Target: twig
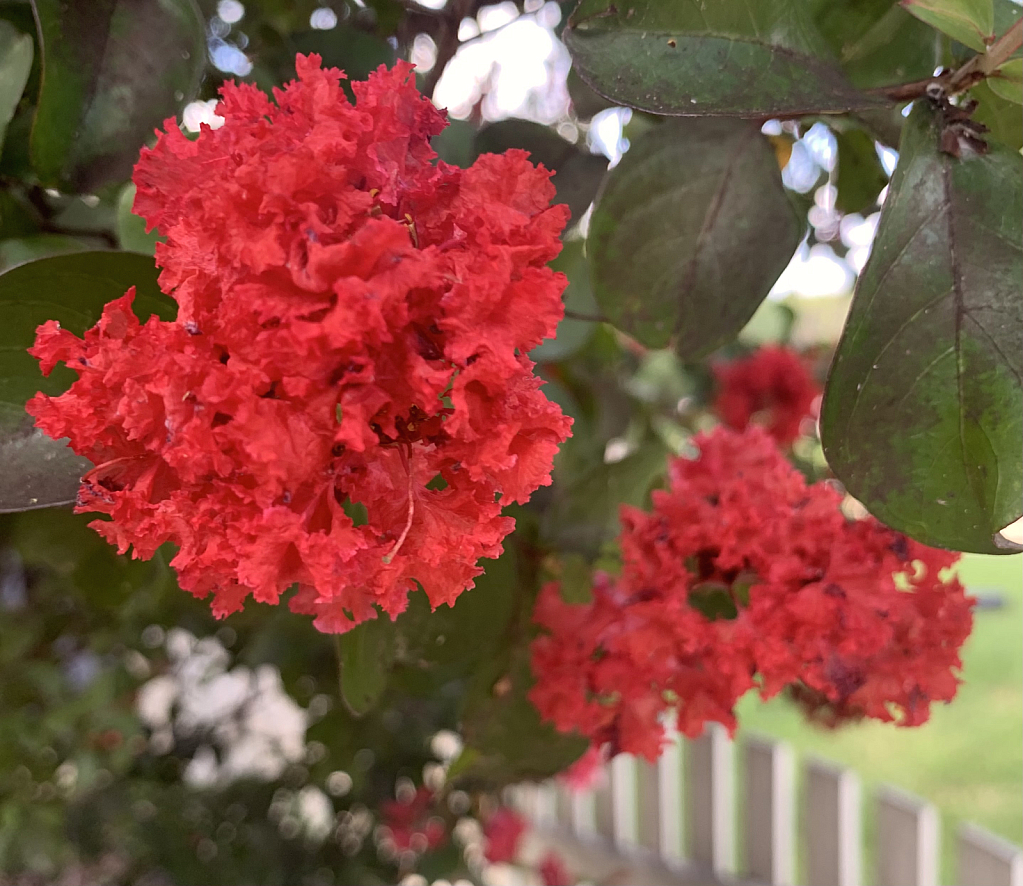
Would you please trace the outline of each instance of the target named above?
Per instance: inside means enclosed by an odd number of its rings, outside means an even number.
[[[993,75],[1023,44],[1023,17],[1017,21],[983,53],[978,53],[956,70],[922,80],[869,90],[873,94],[882,96],[894,102],[910,101],[928,96],[940,95],[945,96],[955,95],[967,90],[982,80]]]

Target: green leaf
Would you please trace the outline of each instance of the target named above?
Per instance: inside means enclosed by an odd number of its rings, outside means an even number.
[[[581,0],[562,35],[580,77],[598,93],[618,103],[663,115],[719,115],[761,118],[772,116],[844,111],[879,106],[883,103],[856,90],[835,63],[803,0],[712,0],[634,0],[616,5],[606,0]]]
[[[592,600],[592,568],[588,560],[579,554],[570,553],[563,556],[560,561],[561,571],[559,578],[560,594],[565,602],[571,604],[589,604]]]
[[[590,286],[589,267],[584,251],[584,240],[567,240],[558,258],[550,263],[550,267],[565,274],[569,281],[563,297],[566,310],[592,317],[599,311]],[[545,341],[531,351],[529,357],[536,362],[556,362],[568,358],[584,346],[593,334],[598,324],[591,320],[583,320],[566,317],[558,325],[555,337]]]
[[[571,212],[570,224],[579,220],[593,200],[607,170],[608,162],[606,157],[590,153],[585,147],[572,144],[544,125],[524,120],[510,119],[491,124],[477,133],[475,143],[476,153],[502,153],[509,148],[521,148],[530,152],[530,160],[556,172],[551,181],[557,189],[555,202],[568,204]]]
[[[543,722],[527,695],[533,683],[527,646],[516,649],[514,657],[508,662],[489,663],[476,675],[467,691],[461,715],[462,732],[466,746],[457,776],[448,780],[464,788],[495,788],[525,780],[542,780],[563,771],[585,752],[588,742],[584,737],[559,733],[550,723]]]
[[[136,186],[130,182],[123,187],[118,199],[116,214],[116,227],[118,240],[122,249],[150,256],[154,255],[156,243],[161,239],[156,231],[146,233],[146,221],[140,216],[134,214],[132,210],[136,192]]]
[[[365,714],[375,706],[387,685],[389,673],[394,660],[397,633],[393,622],[381,612],[377,618],[362,623],[338,638],[342,695],[347,707],[356,717]]]
[[[14,115],[31,72],[34,50],[32,37],[21,33],[6,21],[0,19],[0,150],[3,145],[7,127]]]
[[[599,555],[604,544],[617,536],[620,530],[619,511],[621,504],[640,506],[647,504],[649,491],[662,481],[667,467],[667,450],[659,440],[650,436],[638,449],[621,460],[610,464],[588,460],[589,468],[567,481],[562,480],[554,491],[552,503],[544,515],[543,538],[551,546],[559,551],[580,553],[591,561]]]
[[[4,466],[0,477],[0,513],[33,509],[74,503],[80,478],[92,466],[88,460],[74,454],[65,444],[53,440],[34,427],[32,419],[21,409],[0,401],[0,463]]]
[[[393,66],[396,57],[395,50],[384,40],[353,27],[342,25],[328,30],[312,30],[292,36],[291,41],[294,51],[305,54],[314,53],[321,55],[324,67],[338,67],[344,70],[349,80],[363,80],[381,65]],[[289,56],[288,67],[293,70],[294,58]]]
[[[30,261],[57,255],[80,252],[90,249],[91,244],[80,238],[61,234],[39,233],[21,237],[14,237],[0,241],[0,273],[7,270]]]
[[[973,115],[974,119],[988,127],[989,131],[982,137],[991,143],[998,142],[1018,152],[1023,146],[1023,118],[1018,101],[1007,99],[993,90],[991,80],[986,80],[979,83],[970,90],[970,96],[978,101],[978,106]]]
[[[901,5],[914,16],[956,40],[978,51],[985,51],[986,41],[994,37],[994,9],[993,0],[900,0]]]
[[[0,396],[0,465],[0,511],[15,511],[73,502],[83,466],[64,444],[32,432],[24,422],[24,405],[38,390],[54,396],[65,391],[76,377],[67,367],[57,367],[49,377],[42,377],[37,361],[25,350],[33,344],[37,327],[49,319],[60,321],[61,326],[79,335],[97,322],[105,303],[121,296],[132,285],[136,286],[135,311],[143,321],[153,314],[172,320],[174,304],[158,290],[156,268],[151,258],[131,253],[107,252],[89,252],[38,259],[15,267],[0,275]]]
[[[850,493],[880,520],[930,545],[987,553],[1005,552],[1006,544],[998,532],[1020,516],[1023,499],[1023,318],[1020,311],[1020,283],[1023,273],[1023,160],[1012,152],[995,146],[988,154],[955,158],[939,151],[940,125],[932,109],[921,103],[912,114],[900,146],[900,160],[884,205],[871,257],[863,270],[827,386],[822,412],[822,439],[828,462]]]
[[[881,191],[888,183],[888,178],[878,156],[873,138],[862,130],[835,131],[838,154],[835,182],[837,189],[836,208],[844,213],[862,212],[874,206]]]
[[[932,28],[915,18],[891,0],[846,0],[839,3],[827,2],[815,19],[818,27],[837,58],[842,68],[854,85],[866,89],[931,77],[936,66],[935,43],[936,36]]]
[[[590,222],[588,243],[595,295],[605,318],[650,348],[662,348],[673,342],[683,360],[705,355],[738,334],[792,258],[802,230],[787,200],[772,146],[754,124],[730,120],[673,120],[648,132],[635,143],[609,175]]]
[[[203,20],[193,0],[164,0],[142,3],[131,0],[33,0],[42,52],[43,75],[30,144],[33,167],[44,185],[74,192],[90,192],[107,183],[127,178],[142,146],[161,122],[195,94],[204,67],[206,52]]]
[[[996,95],[1016,104],[1023,104],[1023,59],[1012,59],[997,70],[993,76],[986,81],[989,88]]]

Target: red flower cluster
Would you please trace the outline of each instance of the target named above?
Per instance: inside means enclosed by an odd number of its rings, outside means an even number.
[[[483,829],[485,840],[485,856],[490,863],[514,862],[517,855],[520,841],[527,827],[526,822],[518,813],[507,807],[499,807],[487,820]]]
[[[381,805],[381,818],[386,832],[382,835],[393,842],[395,850],[399,852],[410,850],[421,853],[444,844],[447,839],[447,831],[444,821],[439,816],[431,815],[435,798],[433,792],[425,787],[420,787],[406,800],[385,801]]]
[[[321,70],[315,55],[297,58],[299,80],[275,92],[276,105],[254,86],[226,86],[217,111],[227,122],[190,142],[172,121],[135,169],[136,209],[167,238],[157,249],[161,287],[179,303],[178,321],[139,323],[131,310],[132,292],[108,305],[101,321],[80,340],[51,321],[40,328],[33,351],[46,373],[63,360],[80,375],[68,393],[55,398],[39,395],[28,405],[40,428],[97,464],[83,481],[77,509],[111,516],[91,524],[112,543],[145,559],[168,540],[180,548],[174,562],[182,587],[201,597],[211,592],[218,616],[240,609],[247,595],[271,604],[294,583],[293,610],[314,615],[321,631],[342,632],[382,611],[398,615],[418,581],[434,605],[452,602],[482,571],[476,561],[498,556],[514,522],[501,509],[549,483],[552,459],[572,424],[543,394],[525,353],[555,332],[566,278],[544,266],[558,254],[568,208],[548,205],[555,193],[546,170],[532,166],[523,150],[482,156],[466,171],[438,162],[428,140],[446,125],[444,115],[414,89],[410,64],[380,70],[353,86],[357,101],[348,103],[336,69]]]
[[[713,367],[719,388],[714,408],[724,424],[736,430],[743,430],[751,423],[763,425],[780,445],[789,445],[799,437],[801,424],[806,417],[814,417],[815,402],[821,393],[803,358],[792,350],[781,346],[764,346],[748,357]]]
[[[741,434],[722,428],[696,438],[698,459],[675,458],[670,467],[670,490],[654,492],[652,512],[622,507],[624,571],[617,580],[600,574],[589,605],[563,603],[556,584],[544,587],[534,616],[545,632],[534,641],[531,663],[537,680],[530,697],[542,715],[562,731],[577,730],[596,745],[657,758],[663,738],[663,717],[673,711],[680,732],[697,736],[709,720],[735,728],[734,704],[751,687],[767,699],[789,685],[848,715],[867,716],[911,727],[927,720],[931,701],[951,701],[958,687],[959,651],[972,626],[972,602],[957,579],[946,573],[960,555],[928,548],[870,519],[849,522],[840,510],[840,495],[825,483],[808,486],[763,429],[753,427]]]

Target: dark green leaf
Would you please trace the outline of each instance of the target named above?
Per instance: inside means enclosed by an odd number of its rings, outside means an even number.
[[[1023,318],[1020,311],[1020,281],[1023,275],[1023,160],[1013,152],[995,147],[989,154],[954,157],[939,151],[940,126],[929,106],[919,106],[906,126],[898,165],[883,210],[871,257],[863,270],[827,386],[822,413],[822,440],[829,464],[852,494],[882,521],[928,544],[993,554],[1005,549],[998,532],[1020,516],[1023,497],[1023,389]]]
[[[578,220],[590,205],[606,172],[608,163],[606,157],[589,153],[586,149],[565,140],[547,126],[524,120],[505,120],[490,125],[476,134],[476,154],[489,153],[502,153],[509,148],[521,148],[530,152],[532,163],[541,164],[556,173],[551,180],[557,189],[555,202],[568,204],[571,212],[570,224]]]
[[[862,212],[874,206],[881,191],[889,181],[878,156],[873,138],[863,130],[851,129],[836,132],[838,155],[835,183],[837,189],[836,208],[844,213]]]
[[[604,316],[648,347],[662,348],[674,341],[679,355],[688,360],[710,352],[734,336],[744,326],[787,265],[799,243],[801,228],[785,195],[773,148],[754,124],[730,120],[674,120],[644,134],[610,173],[590,222],[588,246],[596,298]]]
[[[354,715],[361,716],[374,707],[386,687],[396,647],[397,632],[394,623],[381,612],[377,618],[362,623],[338,638],[340,657],[341,691],[346,705]]]
[[[363,80],[381,65],[393,66],[396,57],[394,49],[384,40],[354,28],[342,25],[328,30],[313,30],[294,35],[291,39],[295,51],[305,54],[313,52],[322,56],[324,67],[337,67],[343,69],[350,80]],[[294,59],[289,57],[288,66],[293,70]]]
[[[580,736],[558,733],[551,724],[542,721],[536,709],[526,696],[533,682],[527,646],[522,646],[509,662],[498,656],[497,668],[492,661],[482,668],[469,686],[461,716],[462,730],[466,745],[457,779],[450,779],[460,786],[490,788],[499,787],[525,780],[538,780],[550,777],[564,770],[584,753],[588,741]]]
[[[584,240],[567,240],[564,245],[562,252],[550,265],[554,270],[564,273],[568,278],[569,282],[563,298],[567,311],[593,318],[599,311],[590,286],[589,267],[584,251]],[[596,322],[565,317],[558,325],[555,338],[547,340],[530,352],[530,358],[536,362],[556,362],[567,358],[584,346],[596,329]]]
[[[75,502],[80,477],[92,466],[88,460],[75,455],[64,442],[53,440],[35,428],[32,419],[23,410],[0,401],[0,464],[4,465],[0,477],[0,513],[33,509]]]
[[[80,335],[97,321],[105,303],[119,297],[133,284],[137,289],[135,311],[143,321],[153,313],[170,320],[174,313],[173,303],[158,290],[156,268],[151,258],[131,253],[89,252],[39,259],[16,267],[0,275],[0,312],[4,321],[0,328],[0,407],[5,411],[0,437],[4,468],[0,473],[0,511],[12,511],[66,503],[74,499],[74,489],[81,474],[81,464],[63,444],[49,443],[29,431],[23,420],[25,402],[39,390],[55,396],[65,390],[75,378],[74,372],[60,366],[47,378],[42,377],[36,360],[25,350],[34,342],[36,328],[48,319],[57,320],[65,328]],[[16,456],[18,468],[9,471],[7,458]]]
[[[816,22],[847,76],[858,87],[868,89],[931,77],[937,62],[935,48],[936,35],[933,29],[916,19],[891,0],[846,0],[826,3],[817,17]]]
[[[636,0],[616,5],[606,0],[581,0],[563,34],[580,77],[600,94],[618,103],[659,114],[689,116],[720,115],[756,118],[875,107],[882,103],[854,89],[831,57],[827,45],[811,21],[809,9],[801,0],[715,0],[711,3],[694,0]]]
[[[35,170],[45,185],[75,192],[89,192],[106,183],[127,178],[142,146],[158,125],[194,94],[205,63],[206,46],[202,18],[193,0],[33,0],[42,49],[43,75],[31,140],[31,155]]]
[[[7,127],[14,115],[31,71],[34,52],[32,36],[21,33],[6,21],[0,19],[0,150],[3,145]]]
[[[647,438],[639,449],[618,462],[608,464],[598,461],[575,477],[562,481],[555,490],[552,503],[545,513],[543,532],[545,541],[560,551],[580,553],[591,560],[597,557],[605,543],[616,537],[620,529],[619,510],[622,504],[641,506],[646,504],[650,490],[661,481],[666,470],[667,450],[657,438]]]
[[[94,244],[86,241],[79,237],[74,237],[62,234],[34,233],[27,236],[14,237],[0,241],[0,273],[19,265],[39,259],[64,254],[82,252],[91,248]]]

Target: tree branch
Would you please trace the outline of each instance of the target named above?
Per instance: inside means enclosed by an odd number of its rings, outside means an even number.
[[[978,53],[955,71],[948,71],[936,76],[917,81],[872,89],[870,93],[884,97],[894,102],[912,101],[936,93],[943,96],[954,95],[965,91],[993,74],[1023,46],[1023,17],[1017,21],[983,53]]]

